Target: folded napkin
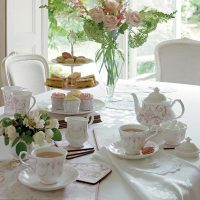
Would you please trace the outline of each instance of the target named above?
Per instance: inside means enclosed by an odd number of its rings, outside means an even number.
[[[102,147],[93,157],[95,160],[99,160],[105,162],[111,166],[116,169],[121,176],[124,181],[130,186],[130,190],[133,194],[138,196],[140,200],[199,200],[200,176],[200,172],[199,168],[189,162],[167,153],[161,150],[153,156],[145,159],[137,160],[128,160],[119,158],[111,153],[106,147]]]

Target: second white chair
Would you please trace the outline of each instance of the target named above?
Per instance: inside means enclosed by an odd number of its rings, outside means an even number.
[[[170,82],[187,84],[200,85],[200,42],[186,38],[182,38],[184,39],[180,39],[165,41],[158,44],[155,50],[155,56],[157,70],[156,77],[157,81]]]

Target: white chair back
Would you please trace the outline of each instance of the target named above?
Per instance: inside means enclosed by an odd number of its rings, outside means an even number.
[[[184,39],[179,39],[166,41],[162,42],[156,46],[155,53],[156,68],[157,68],[156,78],[158,81],[167,82],[181,83],[185,84],[200,85],[200,43],[199,41],[195,41],[187,38],[182,38]]]
[[[47,90],[45,84],[46,79],[49,75],[49,70],[47,61],[41,56],[40,55],[26,54],[28,55],[22,54],[18,54],[14,52],[13,52],[7,56],[2,62],[1,71],[2,82],[4,86],[20,86],[29,89],[33,94],[33,95],[41,93],[46,91]]]

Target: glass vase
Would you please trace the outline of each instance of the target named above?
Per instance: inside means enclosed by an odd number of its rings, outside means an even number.
[[[115,101],[114,95],[115,87],[121,73],[122,68],[124,64],[124,56],[122,51],[116,47],[112,48],[109,46],[107,47],[103,47],[97,51],[96,56],[96,61],[98,70],[100,75],[101,81],[105,86],[106,88],[106,101],[109,102]]]

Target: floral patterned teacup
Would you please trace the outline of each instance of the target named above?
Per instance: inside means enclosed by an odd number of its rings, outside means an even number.
[[[36,149],[34,149],[29,157],[30,158],[36,159],[35,166],[31,165],[26,162],[24,162],[22,157],[25,155],[27,155],[27,152],[25,151],[20,152],[19,158],[21,163],[26,166],[30,167],[35,173],[42,183],[47,184],[52,184],[56,183],[62,174],[63,173],[63,169],[64,163],[67,153],[66,149],[50,146],[52,147],[44,147]]]
[[[149,132],[149,128],[143,125],[137,124],[128,124],[120,126],[119,130],[121,141],[121,143],[124,149],[127,154],[138,155],[140,154],[142,149],[148,140],[153,137],[157,134],[157,132],[154,134],[149,136],[148,134]]]
[[[34,96],[32,96],[32,92],[28,91],[14,91],[12,95],[12,99],[13,103],[12,104],[14,108],[14,111],[15,113],[26,114],[33,108],[36,103],[36,100]],[[31,101],[31,99],[33,100],[32,103],[32,105],[30,105]]]
[[[5,86],[1,88],[3,96],[4,102],[4,114],[9,115],[13,115],[15,112],[15,110],[13,102],[13,92],[18,91],[23,91],[24,89],[24,88],[17,86]]]

